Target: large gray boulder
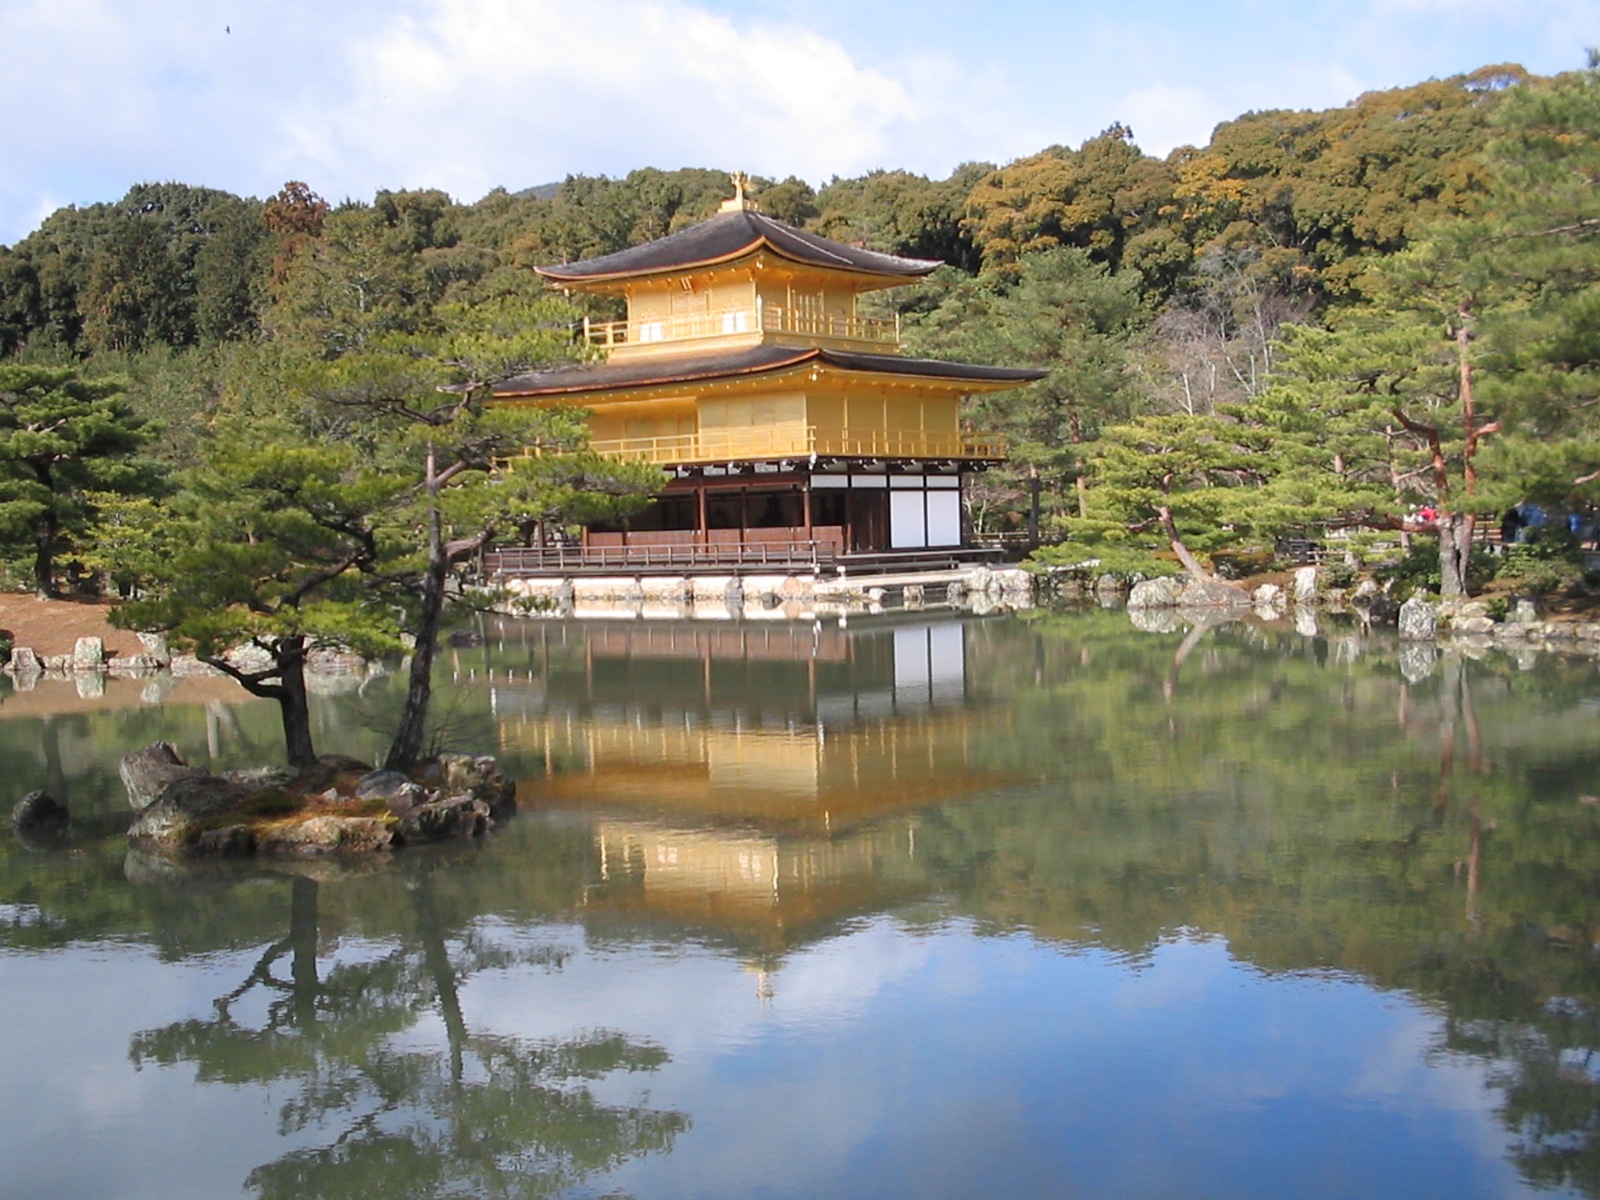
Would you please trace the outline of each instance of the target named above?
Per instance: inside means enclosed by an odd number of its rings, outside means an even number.
[[[259,766],[231,769],[220,773],[222,778],[253,791],[287,788],[299,779],[299,772],[291,768],[283,766]]]
[[[406,775],[397,771],[379,769],[372,771],[362,777],[355,785],[354,795],[357,800],[382,800],[392,812],[402,814],[428,801],[429,793]]]
[[[1183,582],[1174,577],[1161,577],[1139,581],[1133,585],[1126,602],[1127,609],[1171,608],[1177,606],[1183,587]]]
[[[139,811],[128,830],[130,840],[172,849],[183,849],[197,838],[206,824],[238,807],[250,794],[249,790],[228,780],[201,772],[176,778],[165,786],[153,802]]]
[[[1252,598],[1255,605],[1260,608],[1281,608],[1285,606],[1286,600],[1283,588],[1277,584],[1265,583],[1255,589]]]
[[[1297,568],[1293,575],[1292,594],[1296,603],[1309,603],[1315,599],[1319,590],[1319,575],[1317,566],[1309,565]]]
[[[484,802],[490,815],[496,820],[502,820],[516,811],[515,781],[504,774],[493,757],[449,754],[440,756],[439,765],[442,771],[444,790],[451,795],[462,795]]]
[[[1400,640],[1411,642],[1433,642],[1437,636],[1437,617],[1434,606],[1420,596],[1413,596],[1401,606],[1398,618],[1398,631]]]
[[[85,636],[76,640],[72,656],[72,666],[75,671],[99,671],[105,668],[104,644],[102,638]]]
[[[395,830],[402,840],[413,842],[432,842],[483,835],[494,825],[488,803],[464,794],[448,796],[419,805],[401,814]]]
[[[208,774],[202,769],[189,767],[176,747],[166,741],[159,741],[124,756],[119,766],[119,774],[128,794],[130,805],[136,811],[152,805],[167,786],[178,779],[202,777]]]
[[[144,651],[144,655],[155,661],[158,666],[165,666],[170,663],[171,658],[166,635],[160,632],[138,632],[136,636]]]
[[[13,648],[5,669],[8,673],[19,676],[37,676],[43,672],[43,663],[31,647],[17,646]]]
[[[366,854],[387,849],[395,842],[395,829],[386,819],[375,817],[324,815],[303,820],[279,823],[262,828],[257,832],[255,841],[257,853],[308,856],[330,854]]]
[[[1252,602],[1249,593],[1242,588],[1219,580],[1194,579],[1184,584],[1177,598],[1178,607],[1237,608],[1249,608]]]

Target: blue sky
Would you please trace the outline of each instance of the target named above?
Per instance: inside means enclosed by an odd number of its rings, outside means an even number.
[[[1028,0],[275,0],[0,0],[0,43],[7,51],[0,96],[0,245],[17,241],[58,205],[116,199],[134,182],[173,179],[262,196],[297,178],[330,199],[369,198],[378,187],[441,187],[466,202],[499,185],[513,190],[579,173],[620,175],[636,167],[710,166],[822,182],[884,166],[943,176],[964,160],[1003,162],[1056,143],[1077,144],[1120,119],[1153,154],[1206,140],[1214,124],[1251,109],[1329,107],[1367,92],[1510,60],[1541,74],[1580,67],[1585,46],[1600,44],[1600,0],[1125,0],[1120,4]]]

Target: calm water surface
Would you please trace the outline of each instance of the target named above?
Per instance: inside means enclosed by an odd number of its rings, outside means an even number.
[[[633,1196],[638,1197],[1506,1197],[1600,1193],[1600,676],[1591,660],[1439,657],[1354,631],[1249,626],[1138,632],[1123,613],[1075,612],[988,619],[909,616],[826,624],[506,623],[442,664],[441,740],[497,753],[517,773],[524,813],[482,844],[405,853],[388,862],[183,871],[125,851],[119,754],[164,736],[198,762],[237,766],[281,754],[274,710],[205,681],[122,685],[83,699],[66,683],[0,696],[5,801],[44,785],[74,807],[65,844],[30,844],[0,832],[0,1192],[9,1197]],[[400,689],[382,678],[319,702],[321,748],[375,757]]]

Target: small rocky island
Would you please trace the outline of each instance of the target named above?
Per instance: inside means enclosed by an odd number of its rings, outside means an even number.
[[[136,814],[128,830],[129,843],[137,848],[190,857],[360,855],[386,852],[399,846],[480,836],[516,812],[515,782],[505,776],[491,756],[445,755],[418,768],[414,775],[379,769],[343,756],[327,755],[307,769],[269,767],[213,773],[189,765],[171,743],[157,742],[123,757],[119,771]]]

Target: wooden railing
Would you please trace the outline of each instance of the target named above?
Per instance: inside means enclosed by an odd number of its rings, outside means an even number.
[[[918,431],[873,430],[860,433],[825,433],[812,428],[787,428],[780,426],[701,430],[692,434],[598,440],[591,443],[592,450],[607,457],[658,465],[729,462],[756,459],[808,459],[813,456],[873,459],[952,459],[998,461],[1007,457],[1006,435],[995,433],[938,433]]]
[[[836,312],[792,309],[766,305],[758,299],[754,308],[605,322],[584,321],[584,334],[589,343],[605,350],[621,346],[709,338],[759,332],[781,333],[814,338],[870,343],[877,348],[898,348],[900,337],[899,318],[871,318]]]
[[[668,543],[634,542],[624,545],[517,547],[486,551],[482,562],[486,577],[512,577],[560,572],[590,572],[605,570],[652,573],[709,568],[812,570],[835,564],[843,551],[838,540],[792,538],[749,543],[677,541]],[[693,538],[692,534],[680,533],[679,538]]]
[[[935,548],[869,552],[847,552],[837,536],[808,539],[799,536],[761,541],[695,541],[693,533],[682,531],[672,535],[681,540],[669,542],[640,541],[632,534],[628,544],[498,548],[484,553],[482,565],[485,578],[511,578],[558,574],[674,574],[693,571],[750,571],[791,573],[828,570],[838,577],[959,569],[978,563],[995,563],[1004,557],[1000,550],[980,548]]]

